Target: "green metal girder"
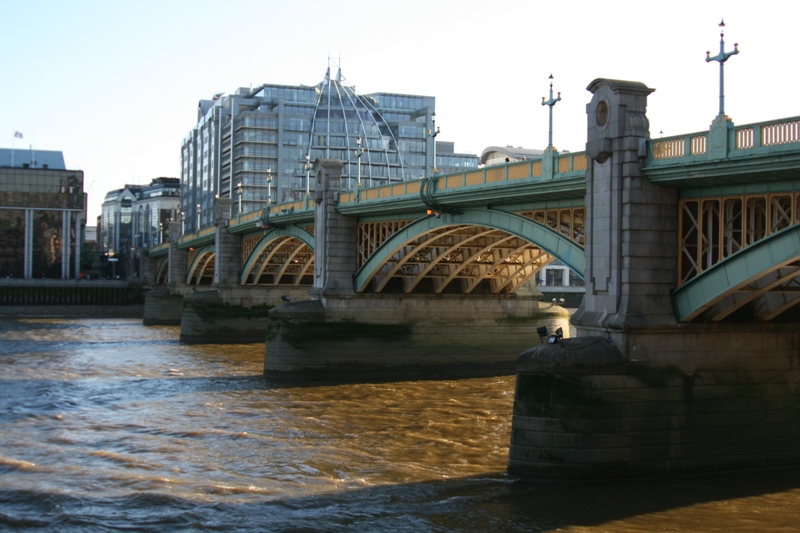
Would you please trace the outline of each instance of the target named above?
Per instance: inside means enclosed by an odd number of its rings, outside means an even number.
[[[211,244],[203,247],[199,249],[187,271],[186,280],[186,284],[189,285],[194,272],[198,265],[201,261],[204,256],[208,254],[214,254],[216,250],[215,244]]]
[[[536,208],[528,206],[556,203],[580,205],[584,202],[586,186],[585,173],[581,171],[550,180],[545,180],[540,177],[523,178],[509,181],[436,190],[432,196],[439,205],[456,210],[486,206],[521,205],[531,209]],[[347,216],[371,216],[392,215],[401,216],[407,213],[424,213],[429,206],[425,204],[418,192],[397,197],[388,197],[357,201],[337,206],[337,211]]]
[[[507,232],[539,247],[562,262],[583,278],[585,269],[585,256],[583,248],[548,228],[530,220],[510,213],[489,209],[467,209],[459,214],[443,214],[439,217],[423,217],[406,226],[382,244],[357,272],[354,278],[354,288],[356,292],[361,292],[386,261],[401,247],[418,236],[432,230],[453,225],[469,225],[487,227]]]
[[[718,263],[673,291],[673,307],[678,321],[690,321],[732,292],[760,277],[764,273],[772,271],[781,266],[800,259],[800,224],[795,224],[747,247]]]
[[[156,273],[155,278],[152,283],[157,283],[159,279],[161,279],[162,276],[164,272],[168,267],[169,262],[168,258],[164,258],[158,265],[158,267]]]
[[[247,273],[249,273],[258,257],[264,249],[269,243],[277,238],[285,236],[296,238],[308,246],[313,251],[315,247],[315,236],[303,229],[296,226],[286,226],[288,227],[274,228],[269,229],[251,252],[240,273],[240,285],[244,285],[246,281]]]
[[[738,184],[790,181],[798,179],[800,168],[800,153],[796,145],[783,145],[731,152],[726,159],[712,159],[708,156],[703,155],[659,161],[650,161],[642,170],[645,177],[652,183],[675,188],[692,188]]]
[[[211,232],[202,236],[184,241],[179,241],[177,245],[178,248],[183,250],[191,248],[196,248],[208,245],[213,245],[216,239],[216,232]]]

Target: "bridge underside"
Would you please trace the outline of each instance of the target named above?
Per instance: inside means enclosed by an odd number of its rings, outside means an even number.
[[[800,303],[800,224],[796,224],[761,240],[716,264],[677,289],[673,295],[677,319],[686,322],[699,320],[713,322],[719,322],[725,320],[750,322],[754,321],[797,320],[796,306]]]
[[[309,245],[292,236],[282,235],[275,238],[265,239],[250,255],[241,274],[241,285],[289,285],[293,286],[306,285],[311,286],[313,282],[314,253]]]
[[[401,227],[395,227],[385,233],[386,239],[378,244],[367,238],[371,235],[383,235],[379,230],[361,231],[360,256],[366,259],[356,275],[355,292],[451,294],[504,294],[516,292],[526,280],[533,279],[538,271],[557,257],[582,276],[583,272],[583,249],[572,240],[530,219],[510,213],[487,210],[467,210],[463,213],[431,216],[414,221],[404,221]],[[367,248],[373,253],[362,253]]]
[[[418,236],[401,247],[387,260],[369,285],[363,287],[363,292],[446,293],[512,293],[526,280],[555,258],[529,242],[496,229],[467,225],[456,225],[436,229]]]

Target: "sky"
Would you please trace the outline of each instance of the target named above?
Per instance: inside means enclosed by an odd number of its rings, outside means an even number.
[[[705,62],[706,52],[719,53],[719,23],[724,17],[726,52],[738,42],[740,53],[725,62],[725,113],[738,125],[800,115],[797,86],[800,76],[796,32],[800,3],[789,0],[673,0],[669,2],[565,0],[405,0],[401,1],[325,0],[0,0],[0,106],[0,148],[62,150],[67,168],[83,170],[88,201],[88,225],[94,225],[106,192],[132,184],[146,184],[159,176],[180,177],[180,144],[196,123],[197,102],[218,93],[267,83],[315,85],[322,80],[329,62],[340,65],[345,79],[361,93],[388,92],[435,96],[439,140],[455,142],[456,152],[479,154],[488,146],[547,147],[549,109],[540,102],[549,95],[549,75],[562,99],[553,109],[553,145],[560,150],[585,150],[587,87],[596,77],[639,81],[656,90],[647,101],[652,138],[706,131],[719,110],[719,64]]]

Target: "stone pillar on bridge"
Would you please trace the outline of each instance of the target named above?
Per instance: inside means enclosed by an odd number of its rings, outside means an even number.
[[[188,266],[188,251],[177,248],[178,240],[181,235],[181,223],[177,221],[169,221],[169,244],[168,261],[167,284],[171,292],[179,292],[185,285]]]
[[[623,332],[635,328],[675,324],[670,292],[676,285],[677,227],[677,191],[651,184],[642,174],[649,135],[649,122],[646,115],[647,96],[654,91],[642,83],[598,78],[586,88],[594,94],[587,108],[588,119],[586,191],[586,292],[582,305],[572,319],[580,335],[607,333],[623,347],[625,343]]]
[[[139,276],[140,282],[144,285],[151,285],[155,284],[155,280],[157,267],[157,260],[148,255],[142,254],[140,260],[140,271]]]
[[[215,212],[215,267],[213,283],[215,287],[239,286],[239,274],[241,270],[241,237],[228,232],[228,227],[231,214],[232,198],[216,198],[214,206]]]
[[[315,236],[314,283],[309,295],[322,299],[328,297],[350,296],[354,295],[353,276],[356,272],[357,242],[357,218],[347,217],[337,212],[336,207],[341,186],[341,176],[343,165],[342,160],[322,159],[316,161],[314,169],[316,180],[314,201],[316,205],[315,220]]]

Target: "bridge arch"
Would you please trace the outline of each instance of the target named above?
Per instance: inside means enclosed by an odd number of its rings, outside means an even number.
[[[682,285],[672,293],[676,318],[682,322],[688,322],[706,312],[710,321],[720,321],[745,305],[753,301],[758,320],[769,321],[800,302],[800,222],[760,240],[718,263]]]
[[[449,283],[457,279],[461,281],[461,293],[473,292],[483,281],[489,281],[493,293],[514,292],[524,280],[554,259],[558,259],[583,278],[585,267],[584,251],[580,246],[552,230],[528,219],[511,213],[489,209],[466,209],[462,213],[423,217],[405,226],[381,244],[359,269],[355,276],[354,285],[355,292],[366,292],[372,283],[375,292],[382,292],[393,279],[402,278],[404,292],[413,292],[426,277],[430,280],[434,293],[444,292]]]
[[[214,272],[215,246],[212,244],[203,247],[196,251],[187,271],[186,285],[209,285],[214,281]]]
[[[169,262],[168,257],[158,259],[154,284],[157,285],[163,285],[167,283],[168,266]]]
[[[256,245],[245,260],[240,276],[240,285],[297,285],[313,283],[314,253],[314,236],[304,229],[294,226],[289,226],[282,228],[271,228]]]

